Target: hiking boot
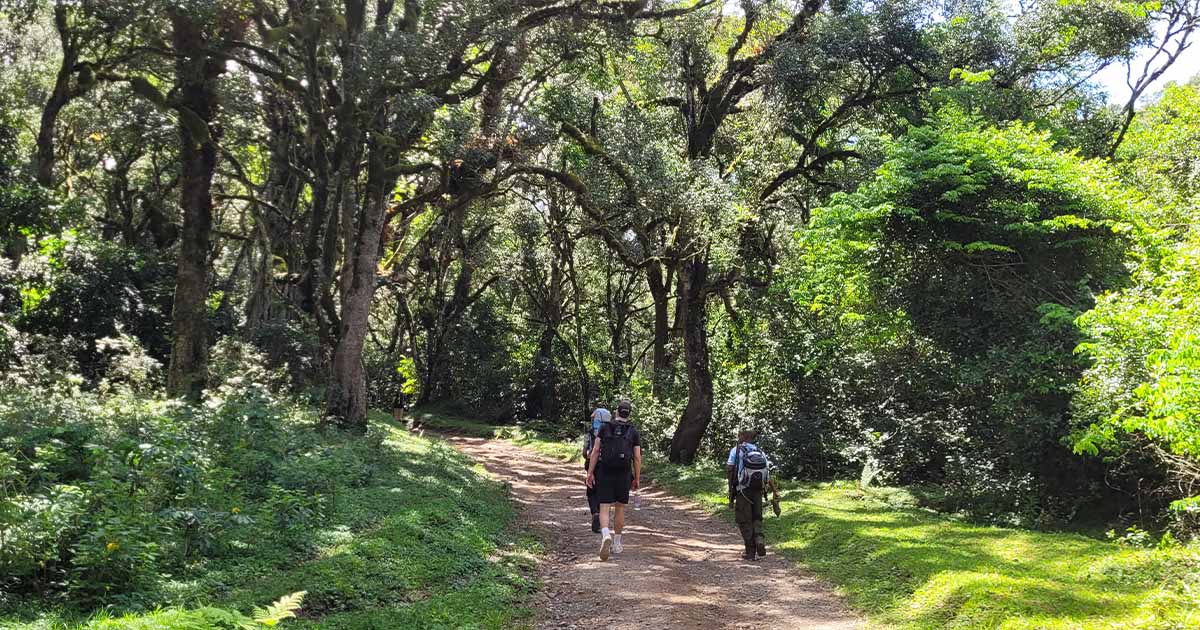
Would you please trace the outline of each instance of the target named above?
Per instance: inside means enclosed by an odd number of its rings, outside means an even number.
[[[743,554],[743,559],[747,561],[755,561],[755,551],[751,548],[747,548]]]
[[[599,515],[598,513],[592,515],[592,519],[591,526],[593,533],[600,533],[601,529]]]
[[[764,537],[761,535],[755,536],[755,551],[759,557],[765,557],[766,553],[766,549]]]
[[[620,554],[623,548],[622,545],[621,535],[616,533],[613,537],[612,554]]]
[[[604,535],[599,553],[599,558],[603,561],[609,560],[613,545],[613,539],[611,535]]]

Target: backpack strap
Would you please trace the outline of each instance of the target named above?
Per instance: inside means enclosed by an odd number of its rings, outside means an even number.
[[[734,471],[736,481],[735,485],[736,489],[740,494],[744,489],[742,481],[744,461],[744,457],[746,449],[744,443],[739,443],[737,446],[737,456],[735,460],[735,467]]]

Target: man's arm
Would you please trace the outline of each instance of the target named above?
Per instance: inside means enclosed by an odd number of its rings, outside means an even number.
[[[594,472],[599,455],[601,446],[601,443],[597,440],[594,444],[592,451],[589,456],[587,471],[586,485],[591,488],[594,484]]]
[[[728,487],[728,498],[731,505],[732,505],[735,499],[736,485],[736,466],[731,464],[727,464],[726,468]]]

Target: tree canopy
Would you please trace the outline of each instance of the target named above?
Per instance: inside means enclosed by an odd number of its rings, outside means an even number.
[[[683,465],[718,458],[737,428],[757,427],[786,475],[811,479],[856,477],[929,487],[932,505],[992,522],[1061,527],[1098,512],[1109,519],[1148,514],[1194,532],[1200,507],[1200,238],[1197,215],[1200,85],[1161,85],[1160,77],[1188,50],[1200,19],[1197,1],[1053,0],[1040,1],[782,0],[0,0],[0,388],[206,401],[245,363],[276,392],[320,409],[324,426],[363,433],[369,409],[427,406],[571,436],[581,431],[593,405],[630,397],[648,449]],[[1116,67],[1127,71],[1129,100],[1116,102],[1096,80]]]

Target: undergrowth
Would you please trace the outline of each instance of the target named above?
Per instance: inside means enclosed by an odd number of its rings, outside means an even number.
[[[525,598],[537,585],[533,575],[535,540],[510,535],[515,511],[502,485],[481,475],[465,457],[443,442],[410,434],[376,413],[365,437],[322,429],[313,410],[274,398],[264,387],[233,379],[193,406],[147,394],[82,392],[64,383],[61,392],[9,386],[0,393],[0,457],[4,457],[0,517],[4,538],[0,560],[0,627],[18,629],[252,628],[256,616],[291,628],[509,628],[526,623]]]

